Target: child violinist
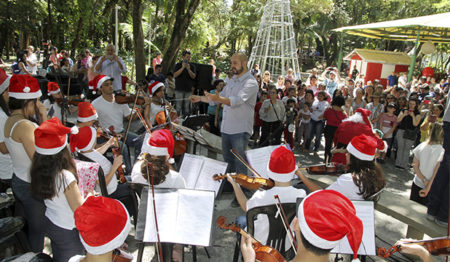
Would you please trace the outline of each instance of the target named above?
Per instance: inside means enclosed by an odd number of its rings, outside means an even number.
[[[172,133],[166,129],[153,131],[149,139],[145,140],[142,148],[141,159],[136,162],[133,168],[131,176],[132,182],[136,183],[147,184],[145,185],[153,184],[155,188],[169,188],[182,189],[186,187],[186,184],[184,179],[178,172],[174,171],[170,163],[173,162],[174,140]],[[182,261],[182,246],[177,244],[173,246],[172,261]]]
[[[60,91],[59,85],[55,82],[48,82],[47,89],[48,94],[48,98],[43,102],[44,106],[48,109],[48,117],[50,118],[54,116],[55,117],[62,121],[62,111],[61,107],[58,103],[58,101],[62,101],[63,97]]]
[[[70,148],[72,152],[78,151],[78,153],[99,164],[103,171],[105,176],[108,197],[116,199],[122,202],[127,208],[130,214],[136,219],[136,210],[134,210],[133,198],[132,197],[133,192],[131,191],[126,183],[119,184],[116,177],[116,172],[121,165],[122,165],[123,159],[122,155],[116,156],[112,164],[103,154],[114,144],[114,138],[112,137],[104,144],[96,149],[97,131],[92,127],[86,126],[79,129],[79,133],[70,136]],[[96,191],[100,191],[98,187],[97,187]]]
[[[277,195],[282,203],[295,203],[297,198],[306,196],[305,190],[295,188],[291,185],[291,181],[294,177],[295,172],[297,168],[295,156],[292,151],[283,146],[278,146],[271,154],[267,169],[268,177],[274,181],[275,185],[274,187],[268,190],[262,190],[256,191],[250,199],[247,199],[239,184],[237,184],[229,175],[228,180],[232,185],[238,202],[242,209],[246,212],[251,209],[256,207],[274,204],[274,196]],[[258,215],[254,225],[254,237],[264,245],[267,240],[269,232],[268,219],[265,215]],[[237,223],[243,228],[246,224],[246,220],[244,216],[238,218]]]

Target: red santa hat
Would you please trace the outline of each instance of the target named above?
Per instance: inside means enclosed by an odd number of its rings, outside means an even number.
[[[113,81],[113,78],[110,77],[105,75],[96,75],[93,80],[89,81],[89,89],[93,91],[91,92],[94,94],[96,94],[96,90],[101,88],[102,84],[106,81],[109,80]]]
[[[95,255],[105,254],[121,246],[126,239],[131,228],[130,218],[126,209],[122,203],[115,199],[99,196],[98,197],[90,196],[83,204],[75,210],[74,215],[75,223],[76,227],[79,232],[81,242],[88,253]]]
[[[89,126],[84,126],[86,127],[79,128],[79,132],[76,134],[71,134],[70,137],[70,146],[71,152],[80,151],[86,151],[92,149],[96,141],[96,137],[97,133],[95,129],[94,128]]]
[[[67,143],[67,134],[71,133],[74,134],[78,133],[78,128],[75,126],[71,128],[66,127],[62,124],[58,118],[54,117],[52,119],[44,121],[39,127],[35,129],[34,133],[35,139],[35,144],[36,152],[45,155],[53,155],[58,153],[66,147]]]
[[[50,95],[59,93],[60,91],[59,85],[55,82],[48,82],[47,87],[48,94]]]
[[[142,149],[142,153],[147,153],[151,155],[158,156],[168,156],[171,160],[173,156],[174,146],[174,139],[172,134],[169,130],[165,129],[161,129],[153,132],[148,140],[144,142]]]
[[[380,143],[377,138],[363,134],[354,137],[347,146],[347,151],[354,156],[361,160],[366,161],[372,161],[375,156],[376,150],[384,150],[385,146],[383,142]]]
[[[267,168],[268,176],[273,180],[281,182],[287,182],[291,180],[296,170],[296,160],[293,152],[288,149],[284,146],[280,146],[271,153],[269,162]]]
[[[363,223],[356,215],[356,211],[351,201],[339,192],[332,190],[320,190],[310,194],[303,200],[299,206],[297,215],[299,223],[300,231],[307,241],[316,247],[323,249],[332,249],[336,247],[346,235],[353,253],[353,261],[357,261],[357,252],[362,241],[363,229]]]
[[[361,108],[357,108],[359,109],[356,109],[355,113],[359,113],[361,116],[365,124],[366,124],[371,127],[372,127],[371,123],[369,119],[370,114],[371,116],[371,111],[367,109]]]
[[[150,83],[149,87],[148,85],[149,94],[152,95],[156,92],[159,88],[164,87],[164,84],[158,81],[153,81],[155,82]]]
[[[90,102],[80,102],[78,105],[78,113],[77,120],[80,122],[87,122],[98,119],[98,115],[95,109]]]
[[[0,94],[4,92],[9,86],[10,84],[10,80],[11,76],[7,75],[5,71],[1,68],[0,69]]]
[[[31,76],[27,75],[14,75],[10,78],[9,89],[9,96],[14,98],[23,100],[28,99],[35,99],[41,97],[42,95],[37,79]]]

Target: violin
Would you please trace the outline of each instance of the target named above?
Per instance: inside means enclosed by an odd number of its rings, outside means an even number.
[[[256,190],[261,188],[265,189],[269,189],[274,187],[274,185],[275,185],[273,180],[260,177],[250,177],[246,175],[242,174],[230,174],[230,175],[233,179],[235,181],[240,185],[248,189],[252,190]],[[216,181],[221,180],[227,178],[227,174],[223,174],[219,175],[218,174],[214,174],[212,179]]]
[[[250,236],[252,240],[255,253],[256,257],[256,261],[273,262],[284,262],[288,261],[279,253],[279,251],[269,246],[265,246],[251,236],[245,231],[239,227],[233,224],[225,224],[226,218],[222,216],[219,216],[216,221],[217,224],[220,228],[233,231],[239,233],[244,236]]]
[[[318,175],[333,175],[338,176],[342,174],[346,173],[349,171],[348,166],[342,165],[343,164],[339,164],[336,166],[328,166],[324,164],[320,165],[316,165],[312,166],[304,167],[309,174]]]
[[[115,97],[115,102],[118,104],[127,104],[134,103],[136,100],[136,105],[141,105],[145,104],[145,101],[144,97],[140,96],[137,97],[137,101],[136,99],[136,95],[119,93],[117,94],[115,94],[114,99]]]
[[[431,255],[436,256],[450,256],[450,238],[448,235],[447,237],[443,237],[426,240],[416,240],[412,241],[404,242],[404,244],[417,244],[421,245],[430,252]],[[377,255],[384,258],[387,258],[396,252],[401,251],[401,245],[395,245],[387,250],[383,247],[377,248]]]
[[[79,99],[69,98],[69,99],[58,97],[59,98],[54,98],[54,99],[60,107],[64,102],[64,104],[78,106],[79,103],[81,102],[85,102],[85,100],[83,99]]]
[[[128,252],[120,248],[116,248],[118,249],[113,250],[113,253],[112,262],[130,262],[133,260],[133,256]]]
[[[113,156],[116,157],[120,155],[120,148],[118,142],[117,134],[114,131],[114,127],[110,125],[109,130],[114,138],[115,145],[112,149]],[[125,173],[122,166],[119,166],[117,170],[117,171],[116,175],[120,182],[121,183],[126,183],[127,179],[126,181]]]

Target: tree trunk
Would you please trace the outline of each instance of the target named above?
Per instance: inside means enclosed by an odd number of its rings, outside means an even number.
[[[48,30],[45,30],[47,39],[44,40],[48,40],[52,39],[52,20],[51,13],[52,13],[51,9],[51,5],[50,0],[47,0],[47,4],[48,20]]]
[[[164,74],[170,72],[175,62],[177,54],[186,36],[186,32],[193,18],[195,12],[200,3],[200,0],[190,0],[188,5],[186,0],[177,0],[176,7],[176,18],[169,46],[167,50],[164,55],[162,65]]]
[[[133,37],[135,53],[136,78],[137,81],[145,79],[145,57],[144,40],[144,36],[142,26],[142,0],[133,0],[133,5],[132,9],[133,17]]]
[[[79,19],[77,23],[77,28],[75,33],[75,37],[73,41],[71,46],[71,50],[72,54],[75,54],[75,52],[78,46],[80,39],[83,23],[83,15],[80,15]]]

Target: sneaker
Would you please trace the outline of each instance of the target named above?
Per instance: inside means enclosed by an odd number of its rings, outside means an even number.
[[[430,221],[434,221],[435,220],[435,216],[432,215],[427,213],[426,215],[426,219]]]
[[[448,222],[441,221],[437,218],[434,219],[436,220],[434,220],[436,224],[442,227],[448,228]]]

